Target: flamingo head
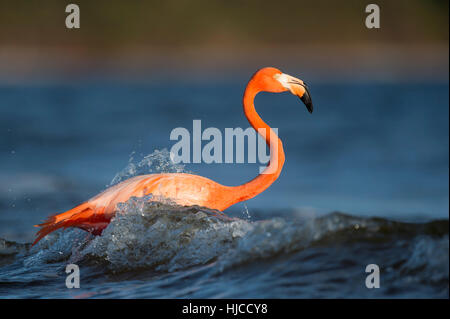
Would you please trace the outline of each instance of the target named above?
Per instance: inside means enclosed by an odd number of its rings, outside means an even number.
[[[272,67],[268,67],[258,70],[252,78],[258,82],[259,88],[263,91],[277,93],[288,91],[297,96],[301,99],[306,106],[309,112],[312,113],[313,111],[313,106],[310,94],[307,85],[303,81],[299,79],[284,73],[277,69]]]

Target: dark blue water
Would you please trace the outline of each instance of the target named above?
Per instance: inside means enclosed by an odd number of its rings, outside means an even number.
[[[146,225],[139,243],[133,242],[123,251],[116,246],[100,249],[111,237],[93,239],[78,231],[59,232],[31,251],[28,244],[34,236],[34,225],[50,214],[67,210],[102,191],[127,164],[132,153],[136,161],[158,149],[169,148],[174,144],[168,137],[173,128],[182,127],[192,130],[192,119],[201,119],[203,128],[249,127],[242,111],[241,100],[246,78],[240,78],[231,83],[210,80],[191,84],[178,82],[106,83],[102,81],[60,85],[0,86],[0,237],[5,240],[0,245],[0,297],[362,297],[448,297],[449,125],[449,84],[339,84],[309,83],[315,107],[311,116],[297,99],[289,94],[259,94],[255,102],[258,112],[273,127],[277,127],[286,153],[286,164],[280,177],[267,191],[244,204],[237,204],[227,212],[240,220],[234,224],[200,216],[201,228],[196,222],[189,231],[197,235],[195,243],[181,246],[172,235],[160,238],[173,243],[169,256],[158,260],[159,269],[146,253],[152,251],[158,257],[161,251],[152,246],[154,221],[130,220],[110,228],[111,233],[136,233],[133,222]],[[258,174],[258,164],[189,164],[185,169],[228,185],[242,184]],[[73,258],[86,269],[81,290],[66,290],[64,267]],[[377,292],[364,287],[365,265],[378,262],[386,279]],[[207,250],[205,243],[220,240],[227,243]],[[188,227],[163,218],[169,227]],[[199,257],[193,253],[203,246],[207,254]],[[211,229],[218,230],[219,239],[210,234]],[[273,240],[260,242],[268,233]],[[330,213],[335,211],[345,212],[344,216]],[[139,254],[130,248],[139,246]],[[133,207],[126,211],[133,216]],[[160,214],[150,207],[151,214]]]

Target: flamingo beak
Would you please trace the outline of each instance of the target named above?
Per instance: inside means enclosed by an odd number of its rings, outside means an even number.
[[[313,112],[313,105],[308,87],[302,80],[296,78],[286,74],[280,74],[275,77],[281,84],[293,94],[299,97],[305,105],[308,111],[311,113]]]
[[[305,91],[301,97],[300,98],[307,108],[310,114],[311,113],[313,112],[313,106],[311,98],[307,85],[304,82],[303,86]]]
[[[311,98],[308,87],[304,82],[300,80],[295,78],[291,78],[288,83],[289,85],[289,89],[291,93],[299,97],[305,105],[310,114],[313,112],[313,106]]]

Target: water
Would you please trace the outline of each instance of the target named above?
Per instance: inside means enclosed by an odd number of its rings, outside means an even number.
[[[0,239],[0,297],[91,297],[95,298],[112,297],[160,298],[165,297],[274,297],[278,298],[343,297],[448,298],[448,143],[448,84],[309,84],[316,111],[310,116],[297,99],[287,94],[262,94],[256,98],[257,109],[265,120],[278,129],[284,145],[287,161],[280,178],[264,193],[249,201],[235,205],[226,212],[232,220],[200,208],[185,209],[162,204],[156,206],[136,199],[124,204],[119,215],[101,237],[94,238],[80,230],[61,231],[49,236],[34,248],[29,245],[36,229],[32,227],[50,214],[67,210],[91,197],[111,184],[132,175],[160,171],[190,171],[229,185],[238,185],[258,174],[258,164],[190,164],[185,167],[171,166],[154,154],[174,144],[169,139],[170,131],[177,126],[192,129],[192,119],[201,119],[203,127],[248,127],[240,103],[246,78],[234,82],[184,83],[106,83],[102,81],[78,84],[0,87]],[[66,290],[64,266],[75,261],[81,268],[81,290]],[[381,269],[381,289],[370,290],[365,287],[365,265],[377,263]]]

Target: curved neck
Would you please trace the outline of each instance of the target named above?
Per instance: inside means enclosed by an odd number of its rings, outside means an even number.
[[[233,187],[232,188],[234,194],[233,198],[235,203],[249,199],[254,197],[262,192],[266,189],[277,179],[281,172],[285,159],[282,143],[281,141],[275,133],[261,118],[256,111],[254,105],[254,100],[257,94],[261,91],[258,87],[257,83],[252,79],[247,86],[243,99],[243,106],[245,115],[251,125],[265,140],[270,150],[270,161],[264,171],[252,180],[242,185]]]

